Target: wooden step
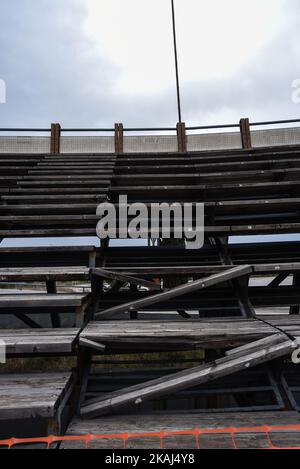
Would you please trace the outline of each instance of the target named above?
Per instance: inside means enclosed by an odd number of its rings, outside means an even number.
[[[266,427],[300,426],[300,418],[298,413],[294,411],[274,412],[267,412],[190,413],[181,414],[174,412],[167,414],[161,414],[155,413],[111,416],[90,420],[82,420],[76,417],[71,423],[67,432],[67,436],[108,435],[108,438],[96,439],[89,442],[89,447],[93,449],[110,449],[121,450],[125,447],[123,438],[109,437],[109,435],[126,434],[126,448],[131,449],[152,449],[161,450],[161,445],[164,450],[169,449],[178,450],[189,449],[233,449],[234,445],[232,435],[228,434],[225,429],[233,428],[241,430],[234,437],[236,447],[240,449],[265,449],[270,447],[270,441],[266,433],[256,431],[250,431],[251,428]],[[280,431],[270,430],[270,438],[274,445],[282,448],[300,446],[300,432],[290,429]],[[85,441],[67,441],[62,444],[61,449],[85,449]],[[198,442],[196,436],[187,432],[197,429],[201,431],[219,430],[220,434],[200,434]],[[144,436],[152,432],[157,436]],[[186,430],[187,434],[177,434]],[[164,435],[163,440],[157,435]]]
[[[48,373],[34,373],[0,374],[0,432],[3,437],[26,437],[26,429],[19,428],[17,422],[29,421],[32,426],[35,422],[31,419],[42,419],[45,423],[45,431],[49,434],[58,434],[61,430],[61,421],[60,417],[67,404],[73,389],[73,380],[71,372],[59,373],[46,372]],[[8,434],[7,426],[10,420],[15,422],[13,434]]]
[[[83,280],[89,280],[90,276],[90,269],[81,267],[70,267],[66,268],[58,267],[50,267],[46,268],[40,267],[36,267],[34,268],[0,268],[0,281],[2,282],[39,281],[46,281],[50,280],[55,281]]]
[[[61,355],[59,356],[67,355],[74,353],[74,349],[80,329],[64,328],[66,329],[42,329],[37,331],[29,329],[5,330],[0,330],[0,341],[4,341],[6,348],[6,353],[8,358],[14,357],[35,356],[42,356],[46,355],[50,356]]]
[[[170,374],[164,377],[119,390],[88,401],[81,406],[80,412],[82,417],[87,419],[122,411],[132,405],[136,406],[151,399],[166,395],[220,378],[237,372],[290,354],[297,348],[297,344],[282,333],[277,333],[263,339],[252,343],[245,352],[244,347],[234,349],[232,355],[217,360],[213,362],[179,372]]]
[[[37,308],[59,308],[78,307],[83,306],[88,299],[88,295],[84,294],[14,294],[16,295],[8,294],[0,294],[0,310],[6,309],[21,308],[32,308],[33,312]]]

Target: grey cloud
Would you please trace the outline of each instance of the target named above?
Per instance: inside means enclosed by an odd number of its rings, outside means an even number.
[[[96,118],[105,121],[108,98],[114,78],[118,72],[115,66],[106,59],[97,55],[93,49],[93,45],[84,36],[81,30],[81,25],[85,15],[84,2],[77,0],[11,0],[6,6],[2,6],[0,38],[1,48],[1,63],[0,76],[7,82],[7,105],[0,108],[1,123],[7,125],[44,125],[57,120],[73,125],[78,124],[92,124]]]
[[[95,51],[93,44],[84,35],[82,26],[86,13],[85,0],[11,0],[1,7],[0,42],[1,46],[0,77],[7,81],[7,104],[0,107],[0,126],[47,125],[52,121],[58,121],[67,126],[79,126],[110,125],[117,121],[122,121],[129,126],[172,125],[176,122],[176,97],[174,85],[168,90],[155,96],[145,94],[144,96],[118,95],[112,90],[119,73],[118,67]],[[229,114],[236,120],[243,116],[248,116],[253,120],[294,117],[299,116],[300,107],[291,102],[291,82],[300,75],[298,46],[300,33],[300,21],[296,12],[299,7],[298,0],[286,0],[286,12],[289,26],[253,60],[236,74],[225,80],[220,69],[219,80],[184,83],[182,87],[183,116],[186,121],[196,123],[218,123],[220,114]]]

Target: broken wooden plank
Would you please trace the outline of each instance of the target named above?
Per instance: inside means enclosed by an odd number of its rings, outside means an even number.
[[[32,373],[4,374],[0,375],[0,420],[30,419],[34,417],[47,418],[55,418],[58,407],[62,401],[66,393],[72,384],[72,374],[68,372],[64,373],[54,373],[49,372],[45,373]]]
[[[106,346],[98,342],[93,341],[83,338],[85,337],[80,337],[79,340],[79,345],[83,347],[89,348],[97,351],[98,352],[104,353],[106,349]]]
[[[247,266],[242,266],[233,268],[206,278],[189,283],[187,283],[171,289],[159,294],[150,296],[149,297],[113,307],[96,314],[96,319],[108,318],[120,313],[123,313],[127,311],[134,310],[155,304],[190,293],[197,290],[204,289],[214,285],[226,282],[232,279],[241,277],[249,274],[253,271],[251,266],[245,265]]]
[[[96,269],[92,269],[91,274],[103,278],[123,281],[124,282],[140,286],[143,286],[153,290],[161,291],[161,286],[153,282],[138,278],[126,275],[116,272],[104,269],[98,268],[94,268]]]
[[[0,340],[4,342],[6,347],[6,353],[8,357],[25,355],[27,356],[32,355],[37,356],[46,354],[49,355],[54,355],[59,354],[61,355],[73,353],[77,337],[79,333],[79,329],[70,329],[42,329],[38,331],[29,329],[13,330],[0,330]]]
[[[141,351],[154,350],[163,350],[203,348],[207,349],[222,348],[229,348],[247,343],[264,338],[274,333],[275,330],[276,320],[273,326],[254,319],[237,319],[226,319],[171,321],[146,320],[140,321],[107,321],[89,322],[80,335],[80,337],[96,342],[104,344],[111,350]],[[291,319],[286,323],[292,326],[295,325],[300,334],[300,322],[299,324]]]
[[[253,342],[251,346],[244,355],[239,348],[235,349],[235,353],[228,357],[222,358],[210,363],[176,373],[154,380],[116,391],[105,395],[100,398],[92,399],[82,406],[80,411],[83,418],[92,418],[118,411],[129,405],[138,405],[148,400],[195,386],[234,373],[289,354],[297,348],[297,344],[284,335],[279,333],[274,335],[267,346],[262,346],[261,343]]]
[[[282,340],[282,334],[277,332],[277,333],[266,337],[262,339],[255,342],[257,347],[261,347],[259,346],[265,347],[270,345],[271,344],[275,345],[276,343],[280,343]],[[253,341],[242,346],[238,348],[238,354],[236,348],[225,352],[225,355],[228,357],[236,356],[240,356],[246,353],[250,350],[250,352],[253,346]],[[274,329],[274,333],[276,331],[275,327]]]

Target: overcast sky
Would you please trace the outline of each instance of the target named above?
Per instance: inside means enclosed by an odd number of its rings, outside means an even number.
[[[110,126],[117,121],[132,126],[173,126],[177,120],[170,0],[0,0],[0,80],[5,80],[7,89],[7,104],[0,104],[0,126],[49,126],[49,122],[59,122],[65,126]],[[240,117],[250,117],[251,121],[300,117],[300,105],[292,103],[292,81],[300,77],[300,0],[175,0],[177,16],[178,46],[182,97],[183,119],[189,124],[212,124],[238,121]]]
[[[177,121],[170,0],[0,0],[0,78],[7,82],[7,103],[0,106],[0,126],[48,126],[51,121],[61,122],[65,126],[110,126],[119,120],[127,125],[142,126],[174,125]],[[240,118],[249,116],[251,120],[292,118],[300,116],[300,105],[293,104],[291,97],[291,82],[300,76],[300,0],[176,0],[179,57],[181,81],[183,117],[188,124],[202,124],[234,122]]]

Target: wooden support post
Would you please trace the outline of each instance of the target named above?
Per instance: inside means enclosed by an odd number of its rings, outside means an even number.
[[[118,123],[120,124],[115,124],[115,154],[118,155],[123,154],[124,150],[124,146],[123,142],[124,128],[122,123]]]
[[[290,273],[289,272],[285,272],[278,275],[268,284],[268,287],[278,287],[285,279],[289,277]]]
[[[284,410],[287,411],[295,410],[293,407],[289,397],[289,392],[285,385],[285,381],[283,378],[284,361],[280,358],[273,361],[269,364],[270,372],[270,377],[274,382],[274,386],[276,386],[278,392],[284,404]]]
[[[182,142],[182,152],[185,153],[187,152],[187,142],[186,129],[186,125],[187,124],[183,123],[181,125]]]
[[[119,154],[123,154],[124,152],[124,128],[122,123],[119,123]]]
[[[29,327],[35,329],[41,329],[42,327],[37,323],[26,315],[26,314],[14,312],[14,316],[18,319],[23,322]]]
[[[235,278],[238,278],[248,274],[252,273],[252,267],[247,265],[233,268],[223,272],[189,283],[184,284],[163,292],[138,300],[115,306],[106,310],[102,311],[95,316],[97,319],[108,318],[120,313],[124,313],[131,310],[136,310],[166,301],[198,290],[202,290],[214,285],[224,283]]]
[[[89,253],[89,266],[91,269],[96,267],[97,257],[97,253],[95,250]]]
[[[93,319],[95,314],[97,313],[99,306],[100,298],[102,291],[102,284],[96,276],[91,272],[91,296],[92,294],[91,306],[90,304],[88,319],[91,320]]]
[[[232,280],[232,285],[238,300],[240,309],[243,316],[247,318],[255,318],[256,314],[255,310],[249,298],[248,291],[249,287],[249,283],[250,275],[245,276],[237,279]]]
[[[249,119],[248,118],[244,119],[246,118],[240,120],[240,128],[242,143],[242,147],[245,149],[250,149],[252,148],[251,135]]]
[[[115,124],[115,154],[118,155],[119,155],[119,124]]]
[[[235,279],[230,280],[230,284],[235,294],[239,304],[240,310],[243,316],[249,318],[254,318],[256,315],[255,310],[249,298],[248,292],[249,284],[249,275],[246,274],[245,276]],[[212,238],[210,241],[212,246],[216,246],[219,254],[220,259],[223,265],[232,266],[233,264],[229,251],[229,239],[227,235],[226,237]]]
[[[300,275],[297,271],[297,273],[294,273],[293,278],[293,287],[296,287],[298,290],[300,286]],[[290,310],[290,314],[293,315],[299,315],[300,313],[300,306],[298,305],[294,306],[291,306]]]
[[[61,128],[60,124],[57,123],[56,126],[56,154],[60,154],[60,146],[61,132]]]
[[[177,131],[178,147],[178,152],[181,153],[186,153],[187,151],[186,131],[186,128],[185,123],[178,123],[176,127]]]
[[[87,387],[88,383],[89,373],[90,375],[91,365],[92,353],[91,349],[84,347],[79,347],[77,358],[77,377],[76,396],[73,401],[77,403],[76,408],[79,412],[80,405],[84,400]]]
[[[181,127],[179,122],[176,127],[177,129],[177,136],[178,148],[178,152],[181,153],[182,151],[182,142]]]
[[[78,328],[82,328],[84,324],[85,320],[86,310],[84,307],[85,306],[80,306],[75,309],[75,327]]]
[[[51,137],[50,148],[50,152],[51,154],[55,154],[56,142],[56,124],[51,124]]]
[[[57,124],[51,124],[51,136],[50,153],[54,155],[60,154],[60,142],[61,132],[61,128],[60,124],[56,123]]]
[[[57,290],[56,281],[51,280],[47,280],[46,282],[47,294],[56,294],[57,292]],[[57,313],[51,313],[51,319],[52,327],[55,328],[60,328],[61,326],[60,315]]]
[[[245,351],[245,347],[237,348],[229,356],[223,357],[212,362],[172,374],[167,375],[163,377],[112,392],[101,397],[93,399],[81,406],[81,416],[85,418],[92,418],[97,417],[125,409],[134,405],[136,406],[152,399],[158,398],[200,385],[225,376],[234,374],[238,372],[281,357],[287,356],[297,347],[295,343],[283,334],[278,333],[261,340],[251,343]]]

